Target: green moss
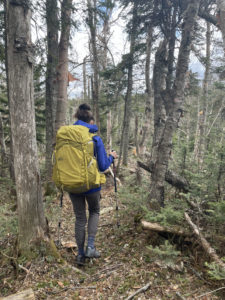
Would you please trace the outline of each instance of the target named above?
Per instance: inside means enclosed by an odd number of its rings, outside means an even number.
[[[50,256],[56,259],[58,261],[56,262],[63,263],[64,263],[64,261],[61,256],[61,255],[57,249],[55,244],[53,240],[51,240],[47,243],[46,247],[47,245],[47,252],[49,255]]]

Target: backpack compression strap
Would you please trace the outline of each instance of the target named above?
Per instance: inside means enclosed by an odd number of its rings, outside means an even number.
[[[85,173],[87,188],[89,191],[90,187],[89,183],[88,168],[87,157],[86,152],[87,154],[85,147],[85,145],[82,145],[82,150],[84,155],[85,169]],[[95,151],[96,147],[95,142],[93,138],[93,137],[97,135],[95,134],[90,133],[90,135],[92,138],[93,143],[94,143],[93,151],[93,155],[94,157],[94,152],[96,152],[96,156],[97,156],[97,152]]]
[[[88,170],[87,161],[86,150],[84,146],[85,145],[82,145],[82,149],[84,156],[85,169],[85,173],[86,181],[87,188],[89,191],[89,183]]]

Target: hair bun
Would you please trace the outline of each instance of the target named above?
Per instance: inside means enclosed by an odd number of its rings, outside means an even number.
[[[79,106],[79,108],[80,110],[84,110],[91,111],[91,107],[87,104],[86,103],[82,104]]]

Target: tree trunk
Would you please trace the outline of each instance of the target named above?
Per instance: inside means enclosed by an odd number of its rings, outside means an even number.
[[[163,102],[162,93],[163,88],[165,88],[166,84],[167,60],[166,62],[167,54],[167,40],[165,39],[161,42],[155,55],[155,61],[153,73],[154,100],[154,132],[152,146],[151,158],[151,162],[155,163],[157,156],[158,146],[160,142],[163,133],[166,116],[165,106]]]
[[[84,102],[88,102],[89,98],[88,100],[87,91],[87,82],[86,67],[86,61],[87,57],[86,56],[83,60],[83,98]]]
[[[5,141],[4,134],[4,130],[2,118],[1,111],[0,113],[0,138],[1,154],[1,162],[0,177],[5,177],[6,172],[5,174],[7,163],[7,157]]]
[[[128,60],[127,65],[128,63],[128,72],[127,91],[125,97],[124,119],[123,120],[122,142],[122,157],[123,157],[122,161],[123,165],[127,165],[128,161],[128,157],[129,135],[130,124],[131,112],[132,93],[133,83],[133,73],[134,55],[136,38],[137,24],[137,4],[138,3],[134,2],[133,11],[132,22],[132,26],[130,36],[130,51]]]
[[[107,150],[109,153],[112,149],[112,116],[111,109],[107,114]]]
[[[88,24],[91,36],[91,45],[93,64],[92,62],[93,68],[93,88],[92,93],[93,97],[92,102],[93,100],[93,110],[95,118],[96,123],[100,131],[100,127],[99,106],[99,65],[97,49],[96,34],[97,19],[96,12],[96,0],[93,0],[93,4],[91,0],[87,0],[88,14]]]
[[[153,78],[154,94],[154,132],[152,148],[152,153],[151,162],[155,162],[158,152],[158,146],[160,143],[163,133],[167,114],[166,107],[165,94],[168,98],[172,87],[174,74],[174,58],[176,35],[176,22],[177,10],[176,3],[172,13],[172,8],[170,7],[167,8],[168,12],[171,21],[166,21],[166,36],[163,41],[159,47],[155,56],[155,63],[153,72],[154,76]]]
[[[56,109],[57,101],[57,75],[58,53],[58,36],[59,24],[58,15],[57,0],[46,0],[46,8],[47,30],[47,44],[48,48],[47,57],[46,83],[46,176],[47,180],[51,180],[52,170],[52,155],[55,130]]]
[[[87,96],[89,104],[91,101],[91,78],[92,77],[88,76],[88,88],[87,92],[88,92]]]
[[[32,243],[45,237],[46,227],[47,227],[44,215],[42,198],[41,183],[38,162],[35,121],[35,117],[33,93],[33,73],[34,47],[31,42],[31,27],[30,22],[31,16],[30,1],[10,0],[7,15],[7,56],[10,117],[14,163],[14,167],[16,182],[16,188],[18,208],[18,225],[19,235],[18,240],[19,248],[25,252],[30,249]]]
[[[172,88],[174,73],[174,57],[175,53],[176,33],[176,26],[177,18],[176,20],[177,14],[177,8],[176,3],[172,14],[171,19],[170,28],[168,28],[168,36],[169,34],[168,40],[169,38],[168,47],[168,73],[166,79],[166,89],[169,90]]]
[[[6,76],[7,84],[8,82],[8,65],[7,61],[8,61],[7,57],[8,55],[7,51],[8,45],[8,37],[7,39],[8,31],[8,23],[7,19],[8,15],[8,10],[9,2],[6,0],[4,0],[4,19],[5,31],[4,35],[5,43],[5,60]],[[9,165],[9,169],[10,177],[15,187],[15,181],[14,166],[14,162],[12,146],[12,136],[10,131],[10,146]],[[14,187],[11,187],[11,194],[14,195],[16,194],[15,189]],[[9,100],[9,89],[7,86],[7,90],[8,102]]]
[[[225,199],[225,195],[224,181],[225,173],[225,154],[223,153],[220,154],[219,168],[217,178],[217,197],[218,201],[224,201]],[[223,148],[222,149],[223,151]]]
[[[108,63],[108,44],[110,36],[110,33],[109,20],[112,14],[113,7],[109,7],[111,8],[107,8],[105,14],[101,40],[103,45],[103,53],[102,66],[104,72],[107,69]],[[109,153],[112,149],[112,116],[111,107],[110,103],[109,103],[107,115],[107,150]],[[99,90],[106,90],[108,89],[108,85],[107,80],[102,80],[102,86]]]
[[[147,140],[147,136],[150,130],[151,118],[151,97],[152,91],[151,91],[150,70],[150,64],[152,45],[152,39],[153,29],[151,25],[149,25],[148,31],[147,33],[146,48],[146,52],[145,73],[145,77],[146,91],[145,95],[146,99],[145,108],[144,123],[142,127],[142,138],[139,145],[139,154],[142,155],[145,153]]]
[[[200,100],[198,112],[198,121],[196,133],[195,147],[194,150],[195,159],[198,163],[199,168],[201,168],[203,164],[203,161],[205,149],[206,136],[205,138],[206,124],[207,113],[208,99],[208,89],[210,73],[210,65],[211,65],[210,61],[211,55],[210,51],[211,45],[211,30],[210,23],[207,22],[206,43],[206,55],[205,70],[203,84],[203,88],[202,97]]]
[[[67,97],[68,75],[68,54],[69,42],[71,22],[70,18],[72,9],[72,0],[63,0],[61,7],[61,33],[59,45],[59,54],[57,72],[57,107],[55,127],[56,132],[59,128],[59,127],[66,124],[66,120],[67,104],[68,104]]]
[[[161,206],[164,206],[164,189],[165,177],[167,170],[172,148],[172,138],[178,124],[180,118],[185,84],[185,78],[188,67],[190,51],[195,21],[197,16],[200,0],[190,0],[184,18],[182,37],[178,57],[175,80],[172,89],[168,95],[168,90],[165,100],[167,117],[165,121],[165,125],[161,134],[160,140],[157,146],[157,150],[152,177],[149,199],[149,205],[157,209]]]
[[[136,150],[136,154],[139,155],[139,141],[138,137],[139,125],[139,121],[138,114],[135,114],[135,126],[134,135],[134,139]]]

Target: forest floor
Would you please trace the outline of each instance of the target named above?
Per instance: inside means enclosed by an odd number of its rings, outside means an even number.
[[[31,287],[35,294],[36,299],[114,299],[126,299],[143,287],[149,284],[147,290],[139,293],[133,299],[187,299],[199,299],[203,300],[214,299],[225,299],[225,290],[214,291],[224,286],[221,282],[211,281],[199,265],[199,258],[201,254],[183,251],[177,256],[175,261],[171,264],[156,258],[152,258],[148,246],[154,242],[158,235],[143,231],[138,223],[134,221],[134,217],[124,204],[120,203],[119,218],[120,225],[118,228],[115,208],[114,188],[112,186],[102,191],[100,224],[95,246],[101,253],[101,258],[88,260],[84,267],[78,268],[75,263],[76,250],[74,242],[74,215],[68,195],[64,197],[62,216],[62,227],[60,233],[61,246],[57,247],[65,263],[57,262],[51,255],[43,256],[29,262],[21,259],[16,267],[7,249],[15,247],[9,233],[7,238],[0,242],[0,296],[6,296]],[[55,200],[46,204],[46,211],[49,221],[50,233],[55,241],[58,237],[57,228],[59,212],[59,201]]]

